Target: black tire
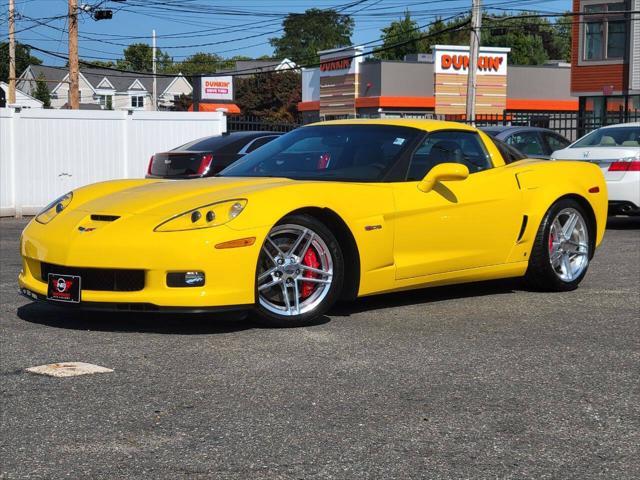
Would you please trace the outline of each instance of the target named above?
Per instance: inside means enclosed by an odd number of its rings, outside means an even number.
[[[261,262],[266,261],[262,249],[260,253],[256,270],[255,297],[256,296],[255,312],[254,319],[263,325],[270,327],[285,328],[307,326],[317,324],[319,319],[336,303],[342,292],[344,280],[344,260],[342,250],[336,238],[326,225],[314,217],[306,214],[296,214],[284,217],[270,232],[271,233],[280,226],[289,225],[302,227],[309,230],[322,239],[331,257],[333,272],[331,278],[331,283],[326,294],[312,310],[292,315],[286,315],[273,312],[264,306],[260,300],[260,293],[258,289],[258,281],[261,268]]]
[[[552,205],[545,215],[538,229],[532,250],[527,271],[524,278],[527,284],[535,290],[561,292],[575,290],[586,275],[589,261],[592,257],[594,244],[593,237],[595,233],[585,210],[577,201],[570,199],[561,199]],[[562,279],[552,266],[550,258],[550,249],[549,245],[551,225],[559,213],[568,208],[577,211],[581,216],[586,227],[588,238],[587,242],[586,265],[581,273],[574,279],[567,281]]]

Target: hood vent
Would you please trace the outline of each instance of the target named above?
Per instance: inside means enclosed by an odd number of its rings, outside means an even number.
[[[120,216],[110,215],[92,214],[90,218],[94,221],[111,222],[112,222],[120,218]]]

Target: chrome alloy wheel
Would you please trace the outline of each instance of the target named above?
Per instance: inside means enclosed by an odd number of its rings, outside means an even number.
[[[311,229],[299,225],[286,224],[276,226],[270,231],[263,244],[258,263],[257,288],[260,305],[272,313],[285,316],[295,316],[314,310],[323,300],[329,292],[333,281],[333,262],[329,248],[323,239]]]
[[[565,208],[557,214],[550,227],[548,243],[549,257],[551,265],[557,276],[564,282],[571,282],[580,276],[588,265],[589,242],[587,225],[580,212],[573,208]]]

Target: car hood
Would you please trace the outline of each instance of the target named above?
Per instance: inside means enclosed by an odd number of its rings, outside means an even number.
[[[99,214],[122,215],[127,214],[161,216],[165,217],[169,214],[178,214],[205,205],[222,201],[241,198],[247,198],[251,193],[292,183],[292,180],[280,178],[246,177],[241,178],[227,177],[214,177],[190,180],[169,180],[165,181],[151,180],[144,180],[136,182],[129,188],[101,194],[78,205],[73,209],[93,214]],[[120,184],[114,181],[114,188]]]
[[[607,160],[614,160],[638,156],[640,153],[640,147],[582,147],[578,148],[567,148],[553,152],[550,158],[557,160],[580,160],[584,161]]]

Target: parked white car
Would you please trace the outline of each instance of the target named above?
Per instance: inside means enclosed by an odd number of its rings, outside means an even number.
[[[586,161],[598,164],[602,170],[607,183],[609,199],[609,215],[640,215],[640,123],[627,123],[602,127],[593,131],[570,145],[566,148],[552,153],[551,160],[577,160]]]

